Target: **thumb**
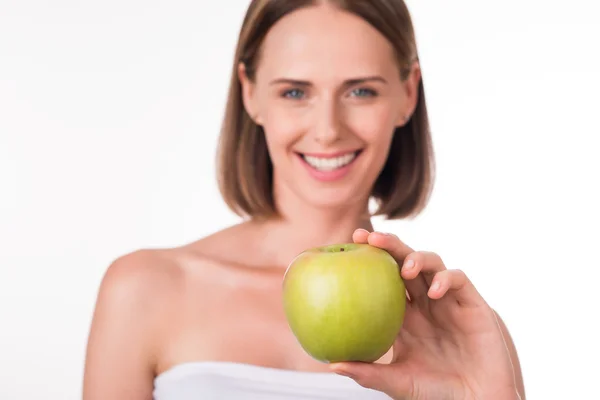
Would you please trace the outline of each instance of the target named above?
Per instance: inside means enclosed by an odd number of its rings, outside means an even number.
[[[408,373],[401,371],[401,367],[396,364],[386,364],[355,362],[331,363],[330,369],[337,374],[351,378],[363,387],[380,391],[395,399],[401,399],[412,396],[412,378]]]

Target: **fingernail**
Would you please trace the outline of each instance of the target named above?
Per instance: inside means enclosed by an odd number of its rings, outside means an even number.
[[[437,282],[433,282],[433,284],[431,286],[430,290],[437,291],[440,289],[441,285],[439,281],[435,281]]]
[[[404,269],[409,270],[413,268],[415,265],[415,264],[414,260],[410,259],[405,262],[403,270]]]

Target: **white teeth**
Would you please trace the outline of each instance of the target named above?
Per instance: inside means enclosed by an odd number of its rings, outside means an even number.
[[[307,163],[317,170],[324,171],[331,171],[342,167],[348,164],[353,161],[357,154],[358,153],[354,152],[342,156],[330,158],[322,158],[305,155],[303,156]]]

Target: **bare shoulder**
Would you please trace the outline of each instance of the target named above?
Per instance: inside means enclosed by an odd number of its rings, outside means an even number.
[[[99,299],[111,302],[115,301],[121,304],[128,304],[132,306],[141,301],[147,304],[149,300],[158,298],[173,291],[182,278],[183,270],[179,264],[176,255],[177,249],[142,249],[121,256],[110,264],[104,276],[100,286]]]
[[[155,365],[159,352],[160,339],[170,310],[177,301],[178,288],[184,283],[183,270],[178,263],[173,250],[149,250],[143,249],[121,256],[112,262],[107,269],[100,284],[88,339],[85,364],[84,381],[84,399],[116,398],[143,399],[151,399],[151,395]]]
[[[184,284],[184,271],[182,266],[178,263],[175,250],[142,249],[119,257],[110,264],[101,282],[98,294],[96,313],[106,310],[115,318],[119,318],[123,314],[127,314],[130,321],[151,323],[153,319],[158,319],[162,317],[161,312],[177,299],[174,297],[178,292],[178,287]]]
[[[109,399],[151,400],[155,376],[169,363],[169,345],[181,330],[188,328],[199,318],[214,316],[202,314],[203,303],[213,304],[211,296],[223,294],[219,282],[224,282],[235,276],[235,268],[230,267],[231,252],[227,245],[244,242],[239,226],[235,225],[188,244],[169,249],[142,249],[118,257],[109,265],[100,283],[88,339],[84,376],[84,400]]]
[[[230,248],[232,244],[237,247],[236,242],[245,242],[239,238],[244,225],[240,224],[229,227],[206,236],[199,240],[179,247],[164,249],[142,249],[121,256],[112,262],[104,275],[99,292],[99,301],[114,302],[132,307],[143,306],[148,311],[148,305],[153,303],[164,304],[164,298],[172,298],[187,284],[187,280],[199,272],[204,276],[211,276],[211,269],[220,264],[220,256],[231,254]]]

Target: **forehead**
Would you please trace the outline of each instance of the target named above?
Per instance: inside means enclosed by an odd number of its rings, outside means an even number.
[[[358,16],[329,6],[322,5],[300,9],[286,16],[277,22],[268,33],[262,46],[262,55],[259,67],[259,76],[263,70],[264,75],[289,75],[300,78],[330,79],[376,73],[385,75],[396,73],[397,69],[392,45],[380,32]]]

